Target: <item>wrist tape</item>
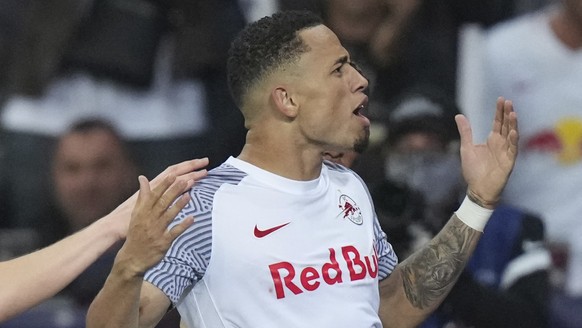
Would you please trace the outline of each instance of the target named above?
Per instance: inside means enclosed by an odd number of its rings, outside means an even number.
[[[478,231],[482,232],[491,215],[493,211],[492,209],[483,208],[472,201],[466,196],[456,212],[455,213],[458,218],[464,223],[470,227]]]

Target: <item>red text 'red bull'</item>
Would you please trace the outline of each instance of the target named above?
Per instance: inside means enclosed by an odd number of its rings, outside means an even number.
[[[341,247],[340,252],[341,253],[340,260],[345,262],[348,272],[345,276],[336,257],[336,252],[333,248],[329,248],[329,257],[330,261],[322,264],[321,267],[317,266],[307,266],[299,271],[292,263],[284,261],[269,265],[270,272],[273,280],[277,299],[285,298],[288,294],[286,294],[285,289],[296,295],[308,291],[313,291],[318,289],[322,283],[329,285],[339,284],[344,282],[344,278],[348,278],[351,281],[363,280],[367,275],[372,278],[376,278],[378,273],[378,257],[376,251],[370,256],[361,256],[360,252],[353,246],[349,245]]]

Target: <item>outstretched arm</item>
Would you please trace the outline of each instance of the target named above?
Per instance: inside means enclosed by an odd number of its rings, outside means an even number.
[[[461,156],[463,175],[468,185],[467,198],[445,226],[428,244],[401,263],[388,278],[380,283],[380,292],[381,300],[380,315],[385,327],[414,327],[423,321],[444,299],[451,289],[464,268],[480,237],[482,229],[496,204],[513,168],[517,154],[518,133],[517,128],[517,118],[510,101],[499,98],[492,129],[485,144],[473,144],[472,133],[469,123],[463,115],[459,115],[455,118],[461,137]]]
[[[109,214],[95,222],[86,228],[56,243],[37,251],[12,260],[0,263],[0,323],[36,305],[46,299],[54,295],[66,286],[115,243],[125,238],[130,220],[132,210],[138,197],[138,192],[131,197]],[[168,175],[179,176],[179,180],[183,182],[184,191],[191,183],[185,181],[194,181],[206,175],[206,170],[195,171],[207,165],[208,159],[199,159],[185,162],[169,167],[151,182],[152,186],[159,186]]]

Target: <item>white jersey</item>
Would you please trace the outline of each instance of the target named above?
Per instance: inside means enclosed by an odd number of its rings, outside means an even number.
[[[178,309],[183,320],[192,328],[243,327],[366,327],[382,327],[378,316],[379,300],[379,280],[386,278],[397,264],[397,258],[379,226],[368,191],[363,182],[351,170],[326,162],[319,178],[311,181],[294,181],[276,175],[232,157],[196,184],[190,193],[193,199],[177,218],[176,223],[189,215],[195,215],[194,225],[176,240],[164,259],[146,274],[145,279],[163,290]]]
[[[582,232],[582,105],[582,49],[574,50],[568,48],[557,38],[550,25],[550,20],[556,9],[551,7],[545,10],[502,23],[486,33],[483,40],[483,77],[485,109],[468,116],[477,139],[484,140],[491,126],[494,110],[494,101],[499,95],[512,100],[519,119],[520,140],[518,156],[515,167],[506,187],[503,196],[506,202],[537,214],[544,220],[548,239],[554,242],[565,242],[571,245],[569,270],[566,287],[569,291],[582,296],[582,253],[582,244],[578,241]]]

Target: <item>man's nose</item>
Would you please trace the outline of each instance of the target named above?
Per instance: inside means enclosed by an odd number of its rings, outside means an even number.
[[[355,66],[352,65],[351,67],[353,71],[353,80],[354,78],[353,86],[353,90],[354,92],[359,91],[364,91],[368,88],[369,84],[369,80],[366,78],[361,70]]]

